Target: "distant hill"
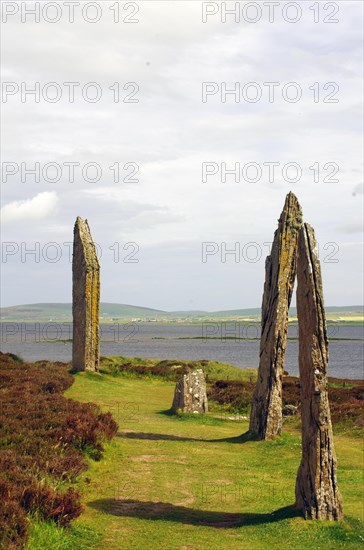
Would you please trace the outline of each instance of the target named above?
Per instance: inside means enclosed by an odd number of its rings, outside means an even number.
[[[72,303],[39,303],[35,304],[13,306],[0,309],[1,320],[45,320],[49,321],[50,319],[55,320],[72,321]],[[164,314],[163,311],[123,304],[100,303],[100,317],[111,318],[140,318],[153,318],[158,315]]]
[[[149,308],[124,304],[106,303],[100,303],[100,318],[102,322],[123,319],[127,320],[136,319],[143,321],[154,320],[160,321],[210,319],[243,319],[260,320],[260,308],[255,308],[228,310],[211,312],[205,311],[176,311],[170,312]],[[0,313],[1,321],[62,321],[66,322],[72,320],[72,303],[39,303],[35,304],[22,305],[0,308]],[[346,321],[355,320],[359,321],[363,319],[363,306],[334,306],[326,308],[327,317],[332,320],[339,320]],[[290,316],[295,318],[296,312],[296,308],[290,308]]]

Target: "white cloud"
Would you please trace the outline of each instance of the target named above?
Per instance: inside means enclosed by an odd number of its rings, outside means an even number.
[[[30,249],[37,242],[46,238],[59,243],[70,242],[77,214],[88,219],[95,241],[104,247],[102,259],[104,301],[122,301],[166,309],[184,309],[192,298],[196,307],[211,310],[260,305],[264,274],[264,253],[259,263],[201,263],[201,242],[210,241],[227,244],[257,242],[266,250],[264,243],[272,239],[286,193],[292,189],[300,200],[306,220],[314,226],[321,245],[335,241],[340,247],[339,263],[324,263],[326,304],[359,303],[362,296],[362,256],[360,222],[362,218],[362,166],[361,131],[362,3],[348,1],[340,2],[339,24],[313,24],[312,2],[301,2],[305,14],[298,24],[285,23],[278,6],[276,23],[235,24],[230,16],[226,25],[217,16],[204,25],[201,20],[201,2],[140,1],[139,25],[113,24],[109,7],[115,3],[105,1],[102,21],[92,26],[79,18],[71,25],[63,19],[59,24],[21,22],[19,14],[3,26],[3,80],[25,82],[31,90],[34,83],[59,82],[64,96],[56,103],[21,101],[18,93],[2,105],[4,133],[2,159],[32,169],[36,163],[56,162],[63,167],[61,179],[54,183],[41,178],[38,184],[30,174],[22,184],[20,171],[3,184],[4,221],[16,220],[20,223],[4,224],[3,238],[15,243],[26,239]],[[202,81],[234,83],[297,82],[302,88],[303,100],[294,104],[282,100],[282,85],[276,89],[277,101],[252,103],[230,99],[223,104],[220,93],[201,103]],[[30,293],[21,290],[21,280],[38,271],[54,283],[46,289],[48,302],[54,300],[54,287],[65,302],[70,300],[68,251],[63,273],[58,262],[33,264],[31,259],[12,272],[12,261],[3,265],[7,304],[27,302]],[[229,169],[237,164],[279,162],[274,183],[270,183],[265,169],[259,183],[235,182],[232,175],[222,184],[219,174],[202,183],[202,162],[226,163]],[[140,245],[140,264],[123,264],[122,278],[111,249],[117,240],[121,246],[130,241]],[[113,83],[137,82],[140,88],[139,104],[115,103],[109,86]],[[96,104],[84,102],[80,91],[86,82],[98,82],[103,88],[102,100]],[[302,166],[302,180],[294,185],[283,178],[282,167],[292,161]],[[93,184],[82,177],[82,166],[95,161],[102,167],[102,178]],[[126,183],[124,166],[131,161],[139,165],[138,183]],[[327,82],[339,84],[338,103],[324,103]],[[80,82],[74,103],[69,103],[63,82]],[[35,276],[31,301],[45,300],[44,287]],[[73,183],[67,177],[66,162],[79,163]],[[332,162],[340,166],[337,184],[330,181]],[[313,102],[312,83],[320,82],[320,102]],[[121,180],[114,184],[114,174],[109,167],[119,162]],[[343,254],[348,238],[352,241],[353,253]],[[350,272],[350,285],[337,285],[338,280],[346,281]],[[170,262],[171,250],[178,260]],[[178,293],[173,285],[180,280]],[[155,279],[151,292],[151,273]]]
[[[349,223],[340,227],[340,229],[346,233],[355,233],[359,232],[361,236],[363,233],[364,227],[362,219],[355,219],[357,220],[353,220]]]
[[[26,220],[37,220],[46,218],[54,212],[58,201],[58,197],[55,191],[41,193],[30,199],[10,202],[1,208],[1,219],[3,223]]]
[[[362,195],[364,192],[364,184],[362,183],[356,185],[353,191],[353,196],[360,195]]]

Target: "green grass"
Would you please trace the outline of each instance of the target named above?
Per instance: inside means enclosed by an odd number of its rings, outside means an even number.
[[[257,369],[241,369],[232,365],[225,363],[213,361],[207,361],[200,365],[198,361],[169,360],[167,364],[178,366],[188,365],[193,364],[195,368],[202,368],[204,372],[208,377],[209,381],[219,380],[220,379],[244,381],[245,382],[252,381],[256,381],[257,375]],[[118,373],[117,367],[126,364],[133,366],[140,365],[150,367],[156,366],[160,361],[155,359],[131,358],[120,356],[101,357],[100,372],[107,374],[136,377],[131,373]]]
[[[163,324],[176,323],[176,319],[183,320],[188,324],[201,324],[201,322],[232,321],[239,321],[242,325],[261,322],[261,313],[260,308],[239,309],[209,312],[205,311],[180,311],[168,312],[160,310],[124,304],[106,303],[100,302],[100,323],[117,321],[126,322],[136,318],[149,319],[155,319]],[[0,314],[4,322],[16,321],[21,322],[47,322],[51,320],[53,322],[72,321],[72,303],[38,303],[0,308]],[[337,324],[361,326],[363,322],[363,306],[326,307],[326,317],[328,321],[333,321]],[[290,308],[289,321],[297,323],[296,308]]]
[[[47,522],[32,522],[30,529],[30,539],[27,545],[27,550],[38,550],[43,549],[62,550],[66,550],[74,548],[80,550],[87,550],[102,540],[102,533],[98,533],[95,529],[82,526],[75,526],[66,530],[59,527],[52,521]]]
[[[66,392],[66,396],[82,401],[95,401],[106,411],[111,411],[119,424],[119,433],[107,447],[103,460],[99,462],[90,461],[90,469],[80,477],[76,487],[82,492],[85,511],[66,531],[47,524],[33,524],[28,550],[69,549],[148,549],[175,550],[296,549],[360,549],[363,543],[363,499],[362,486],[363,446],[357,439],[341,435],[334,437],[338,459],[338,479],[344,502],[345,521],[341,523],[306,521],[292,509],[295,480],[300,458],[300,434],[288,420],[282,437],[269,442],[255,442],[244,436],[249,423],[217,419],[214,412],[206,416],[171,416],[167,412],[172,402],[174,383],[158,379],[131,378],[106,374],[80,373],[75,376],[75,384]]]

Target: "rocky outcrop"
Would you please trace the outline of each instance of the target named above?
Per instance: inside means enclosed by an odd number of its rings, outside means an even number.
[[[98,368],[100,351],[99,346],[99,314],[100,292],[100,268],[94,244],[87,221],[78,217],[75,224],[74,231],[73,254],[73,354],[72,361],[74,370],[80,371],[89,370],[97,372]]]
[[[296,506],[302,509],[306,518],[336,520],[342,519],[342,500],[338,489],[336,475],[336,462],[328,396],[327,366],[328,362],[328,345],[320,264],[318,256],[314,231],[308,224],[304,224],[299,235],[298,261],[297,312],[299,324],[299,362],[301,394],[302,440],[302,458],[296,481]]]
[[[250,423],[249,431],[260,439],[270,438],[281,433],[282,423],[282,384],[288,325],[288,311],[292,295],[296,273],[296,265],[298,241],[298,233],[302,223],[302,211],[297,199],[293,193],[289,193],[286,198],[285,205],[279,220],[278,228],[275,233],[271,253],[266,259],[264,292],[262,306],[262,321],[259,370],[251,408]]]
[[[208,412],[208,404],[207,399],[205,377],[202,369],[198,369],[196,370],[184,375],[176,384],[172,408],[173,412],[196,413],[204,413]]]

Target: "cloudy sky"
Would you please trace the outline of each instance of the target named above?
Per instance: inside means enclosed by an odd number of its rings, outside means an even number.
[[[221,2],[179,1],[145,1],[121,3],[117,14],[114,1],[74,5],[74,23],[69,22],[70,8],[62,2],[50,3],[35,23],[33,15],[22,13],[21,3],[31,9],[35,3],[3,2],[2,75],[2,306],[40,302],[69,302],[71,298],[70,246],[76,215],[87,218],[101,254],[103,301],[133,304],[167,310],[259,307],[264,279],[264,262],[287,191],[295,192],[302,206],[305,220],[314,226],[320,247],[326,305],[362,304],[363,247],[362,105],[362,2],[345,0],[315,11],[313,2],[279,3],[270,22],[268,7],[261,2],[240,2],[240,22],[235,14],[223,18]],[[239,168],[239,173],[222,176],[223,169]],[[202,9],[214,12],[202,23]],[[26,92],[39,86],[39,97]],[[29,173],[37,167],[40,176]],[[223,95],[234,88],[238,93]]]

